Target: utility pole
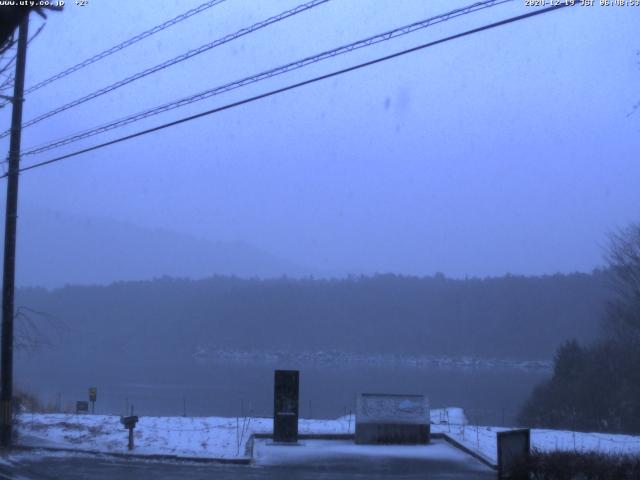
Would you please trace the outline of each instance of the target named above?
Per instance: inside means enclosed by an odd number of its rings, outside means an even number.
[[[12,440],[12,408],[13,386],[13,348],[14,344],[13,333],[14,311],[15,269],[16,236],[19,169],[21,146],[22,113],[28,30],[28,13],[19,26],[19,33],[15,72],[11,130],[7,180],[7,190],[3,276],[2,306],[1,353],[0,378],[1,382],[0,405],[0,446],[6,448],[11,446]]]

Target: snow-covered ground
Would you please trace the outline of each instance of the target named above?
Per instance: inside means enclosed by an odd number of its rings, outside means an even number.
[[[187,457],[234,458],[246,456],[246,441],[255,433],[270,433],[274,427],[271,418],[181,417],[141,417],[134,431],[135,454],[175,455]],[[24,445],[69,448],[107,452],[127,452],[128,431],[123,428],[119,416],[99,415],[51,414],[35,414],[25,413],[20,416],[19,443]],[[299,419],[299,433],[309,433],[332,434],[353,432],[353,417],[343,417],[335,420],[317,420]]]
[[[640,436],[636,436],[600,433],[590,433],[555,430],[531,429],[531,447],[543,451],[563,450],[568,451],[595,451],[608,453],[610,452],[632,454],[640,454]],[[466,447],[480,454],[492,463],[497,463],[497,432],[508,430],[507,428],[484,426],[460,425],[432,425],[432,432],[440,432],[446,434]]]
[[[487,471],[486,467],[468,454],[450,445],[443,439],[435,439],[428,445],[358,445],[349,440],[302,440],[302,446],[275,446],[267,439],[258,439],[255,443],[253,452],[255,463],[262,466],[273,465],[295,465],[318,466],[325,468],[356,461],[366,465],[377,459],[384,458],[386,462],[397,460],[404,465],[412,465],[417,468],[422,465],[426,466],[431,462],[438,464],[443,462],[454,463],[470,472],[477,471]]]
[[[135,453],[153,455],[174,455],[183,457],[230,458],[241,458],[247,455],[247,440],[255,433],[272,433],[272,420],[267,418],[181,417],[141,417],[135,431]],[[117,416],[98,415],[50,414],[37,414],[25,413],[20,415],[19,435],[21,444],[120,453],[127,452],[127,433]],[[640,436],[634,436],[547,430],[532,430],[532,447],[544,450],[556,449],[585,451],[591,450],[640,454]],[[432,432],[446,434],[470,449],[479,453],[492,463],[496,463],[496,433],[507,429],[494,427],[468,425],[463,410],[458,408],[431,409]],[[346,416],[331,420],[299,419],[299,430],[300,434],[345,434],[354,432],[354,416]]]

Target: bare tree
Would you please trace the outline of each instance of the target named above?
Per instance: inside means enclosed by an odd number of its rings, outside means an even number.
[[[626,227],[610,234],[607,252],[605,256],[609,269],[611,283],[615,296],[608,304],[605,324],[610,335],[619,340],[629,341],[635,344],[640,344],[640,223],[633,223]]]
[[[58,318],[48,313],[39,311],[23,306],[19,306],[16,310],[14,317],[15,326],[14,347],[19,350],[32,352],[41,348],[54,346],[54,339],[51,337],[65,333],[68,329],[66,325]]]

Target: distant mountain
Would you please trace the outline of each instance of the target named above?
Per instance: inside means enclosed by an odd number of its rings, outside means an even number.
[[[232,275],[248,278],[266,278],[283,276],[298,277],[312,275],[313,271],[272,255],[246,243],[236,242],[213,242],[168,230],[147,228],[110,219],[82,217],[36,209],[27,209],[21,215],[18,224],[17,270],[16,277],[18,286],[43,286],[49,288],[59,287],[68,284],[106,284],[119,281],[151,279],[163,276],[201,278],[217,275]]]

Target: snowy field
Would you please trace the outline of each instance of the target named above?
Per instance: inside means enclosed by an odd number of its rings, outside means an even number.
[[[173,455],[183,457],[197,457],[226,459],[247,457],[247,440],[255,433],[272,433],[272,420],[268,418],[182,417],[141,417],[135,431],[135,453],[150,455]],[[20,445],[41,446],[120,453],[127,452],[127,432],[121,424],[119,416],[60,414],[20,414],[18,432]],[[544,450],[564,450],[618,452],[640,454],[640,436],[634,436],[547,430],[532,430],[532,447]],[[496,433],[507,429],[502,428],[468,425],[463,411],[457,408],[431,410],[432,432],[445,434],[494,463],[496,462]],[[354,432],[354,416],[346,416],[331,420],[299,419],[299,430],[300,434],[345,434]]]
[[[134,431],[135,453],[151,455],[174,455],[186,457],[221,458],[232,458],[245,457],[247,440],[255,433],[271,433],[273,424],[271,418],[179,417],[141,417]],[[27,413],[20,416],[20,425],[18,429],[19,443],[23,445],[69,448],[107,452],[127,452],[128,431],[124,429],[118,416],[61,414],[33,414]],[[333,420],[315,420],[299,419],[299,434],[310,433],[329,434],[354,432],[353,417],[345,417]]]
[[[531,429],[531,447],[543,451],[550,451],[559,450],[584,452],[593,451],[613,453],[640,454],[640,436],[621,435],[602,433],[589,433],[555,430]],[[471,450],[475,451],[493,464],[497,464],[497,432],[508,430],[507,428],[485,426],[457,425],[432,425],[432,432],[442,432]]]

